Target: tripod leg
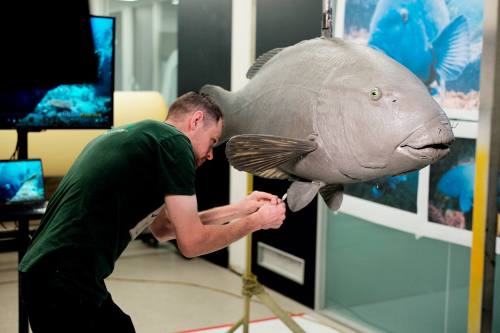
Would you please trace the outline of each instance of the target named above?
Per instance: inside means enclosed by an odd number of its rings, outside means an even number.
[[[244,301],[244,308],[243,327],[243,333],[248,333],[249,331],[250,314],[251,298],[252,296],[250,295],[246,295]]]
[[[230,328],[226,333],[232,333],[236,331],[239,327],[243,325],[243,333],[248,333],[249,331],[249,323],[251,299],[252,295],[250,294],[245,294],[244,299],[244,314],[242,319],[241,319]]]
[[[244,322],[244,319],[241,319],[231,327],[226,333],[232,333],[236,331]]]
[[[285,325],[294,333],[305,333],[305,331],[282,309],[279,306],[263,288],[262,288],[255,294]]]

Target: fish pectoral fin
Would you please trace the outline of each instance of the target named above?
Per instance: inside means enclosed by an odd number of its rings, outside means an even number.
[[[337,211],[340,207],[343,199],[343,185],[337,184],[331,184],[321,187],[319,191],[325,202],[329,208],[329,209],[333,211]]]
[[[283,179],[281,180],[289,179],[290,175],[287,173],[283,171],[278,168],[271,168],[273,169],[263,170],[265,171],[255,173],[255,175],[263,178],[274,179]]]
[[[275,48],[265,53],[258,57],[254,64],[253,64],[247,72],[246,77],[249,79],[253,78],[260,69],[272,58],[277,54],[283,50],[283,48]]]
[[[292,212],[296,212],[300,210],[309,204],[314,198],[318,192],[320,188],[324,185],[324,183],[313,181],[315,182],[310,182],[294,181],[287,191],[287,198],[288,206]]]
[[[245,171],[254,174],[261,174],[271,169],[274,169],[287,162],[298,158],[313,151],[317,148],[317,143],[312,141],[265,135],[244,134],[232,137],[228,142],[226,146],[226,156],[232,166],[241,171]]]
[[[468,27],[467,22],[464,16],[460,15],[447,25],[432,44],[434,51],[436,64],[435,67],[437,73],[448,80],[453,80],[459,77],[469,62],[470,56],[470,43],[468,35]]]

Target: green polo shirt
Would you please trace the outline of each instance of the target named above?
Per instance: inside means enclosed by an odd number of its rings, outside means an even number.
[[[107,295],[103,280],[113,271],[115,262],[131,240],[130,230],[134,228],[139,221],[162,204],[166,195],[195,195],[195,159],[191,144],[188,138],[173,126],[162,122],[147,120],[111,130],[91,141],[79,155],[52,197],[33,241],[20,264],[19,271],[28,272],[41,260],[58,249],[57,254],[72,253],[84,253],[87,258],[80,264],[79,258],[64,258],[70,261],[75,260],[80,281],[75,282],[75,286],[103,300]]]

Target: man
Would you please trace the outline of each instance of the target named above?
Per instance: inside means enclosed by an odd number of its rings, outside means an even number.
[[[180,252],[188,258],[215,251],[256,230],[280,227],[285,217],[285,206],[276,196],[261,192],[254,192],[241,202],[198,213],[194,184],[195,168],[213,157],[213,148],[220,139],[223,123],[222,115],[218,107],[207,97],[191,92],[182,96],[172,104],[165,122],[147,120],[111,130],[89,143],[75,161],[49,202],[46,213],[28,251],[20,264],[22,283],[22,298],[27,308],[33,332],[136,332],[130,319],[113,301],[103,281],[113,270],[115,262],[128,244],[142,219],[155,209],[163,205],[150,227],[153,234],[160,241],[176,238]]]

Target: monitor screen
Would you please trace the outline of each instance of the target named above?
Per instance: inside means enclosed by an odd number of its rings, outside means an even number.
[[[0,205],[30,202],[43,201],[45,198],[43,175],[41,160],[37,159],[31,160],[0,160]]]
[[[115,19],[111,17],[104,17],[92,16],[90,20],[95,49],[98,59],[98,82],[90,84],[65,84],[49,88],[37,88],[0,92],[0,128],[7,129],[17,128],[32,129],[87,129],[110,128],[113,123],[114,60],[114,41]]]

